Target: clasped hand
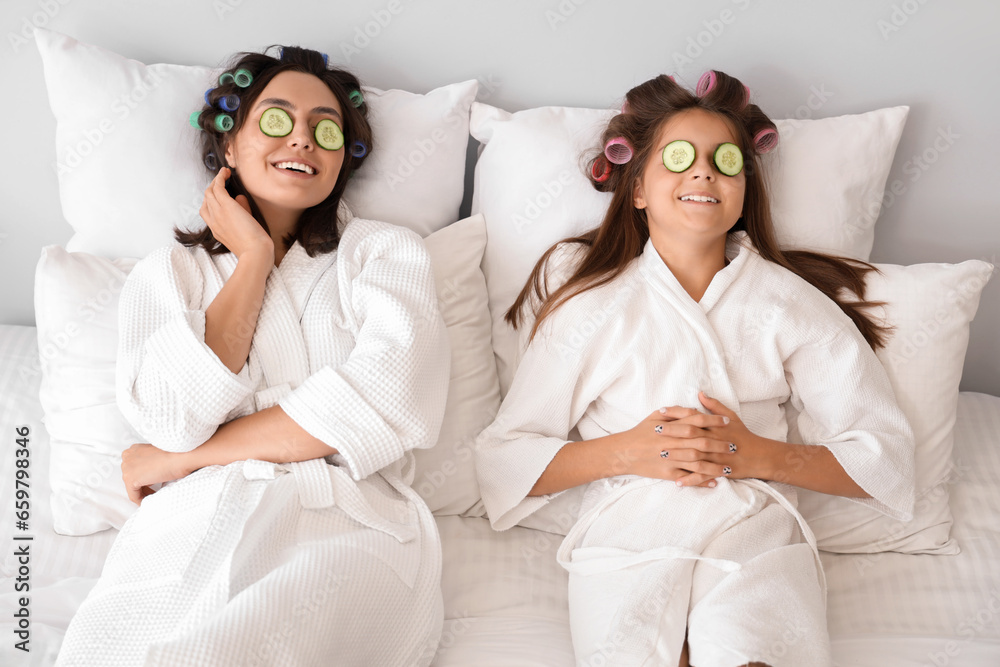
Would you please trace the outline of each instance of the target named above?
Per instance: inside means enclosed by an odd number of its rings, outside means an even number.
[[[674,481],[680,486],[715,487],[715,478],[724,477],[734,479],[759,477],[762,439],[750,432],[737,415],[722,403],[700,392],[699,397],[703,405],[712,414],[705,414],[694,409],[675,406],[657,410],[628,432],[629,437],[618,457],[623,473]]]
[[[159,483],[175,480],[185,476],[187,472],[178,468],[177,462],[180,455],[165,451],[145,442],[132,445],[122,453],[122,476],[130,500],[138,505],[147,496],[155,492],[152,486]]]

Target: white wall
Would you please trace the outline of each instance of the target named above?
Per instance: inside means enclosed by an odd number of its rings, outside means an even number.
[[[484,1],[378,0],[283,2],[256,0],[117,0],[5,0],[2,4],[0,59],[4,154],[0,166],[0,323],[31,324],[33,267],[43,244],[65,243],[72,232],[61,217],[54,168],[54,128],[35,45],[19,36],[26,26],[36,23],[148,63],[217,64],[234,51],[257,49],[272,43],[295,43],[327,51],[371,85],[425,91],[442,84],[478,77],[484,84],[479,99],[512,110],[542,105],[611,106],[633,85],[659,72],[678,73],[690,85],[707,68],[726,70],[749,83],[762,107],[773,117],[833,116],[906,103],[912,109],[890,178],[906,190],[884,209],[877,223],[873,262],[956,262],[973,257],[996,261],[1000,245],[1000,178],[996,110],[1000,108],[1000,40],[996,40],[1000,4],[983,0],[846,0],[820,3],[785,0],[738,0],[613,2],[596,0]],[[973,333],[962,388],[1000,394],[1000,280],[987,286]],[[136,155],[134,169],[156,156]],[[951,144],[937,138],[951,132]],[[924,155],[924,169],[912,160]]]

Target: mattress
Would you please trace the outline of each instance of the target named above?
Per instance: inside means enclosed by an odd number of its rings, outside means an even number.
[[[1000,666],[1000,484],[1000,398],[974,393],[960,394],[955,452],[956,482],[951,488],[951,503],[955,517],[954,535],[963,552],[955,556],[918,556],[897,554],[847,555],[822,554],[829,585],[829,626],[837,667]],[[443,587],[446,621],[434,667],[482,666],[553,667],[574,665],[568,626],[567,575],[554,561],[561,536],[519,527],[497,534],[483,518],[437,517],[444,553]],[[5,510],[0,529],[4,555],[0,560],[0,665],[52,665],[69,620],[96,580],[116,532],[111,530],[85,537],[56,536],[48,507],[48,442],[37,397],[40,377],[34,328],[0,325],[0,437],[7,439],[0,478],[0,507],[13,508],[14,482],[12,468],[15,426],[30,427],[32,515],[29,530],[17,534],[32,535],[30,577],[31,654],[14,649],[12,614],[22,593],[14,590],[19,565],[13,553],[15,527],[12,510]]]

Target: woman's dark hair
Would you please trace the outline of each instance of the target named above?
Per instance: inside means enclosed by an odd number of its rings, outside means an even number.
[[[367,119],[367,106],[360,95],[361,84],[353,74],[336,68],[328,68],[325,56],[317,51],[293,46],[280,47],[278,58],[261,53],[238,53],[225,71],[230,77],[222,76],[226,82],[211,90],[198,118],[198,124],[202,131],[202,159],[207,169],[214,174],[224,165],[227,142],[244,125],[258,96],[275,76],[286,71],[302,72],[314,75],[324,82],[334,94],[342,110],[345,153],[344,162],[333,190],[324,201],[304,211],[295,230],[283,239],[288,247],[298,240],[310,256],[330,252],[337,247],[339,240],[337,213],[342,196],[352,172],[362,165],[367,155],[355,156],[350,147],[360,141],[370,152],[373,144],[372,131]],[[201,246],[211,254],[222,254],[230,251],[216,239],[209,228],[196,231],[185,231],[175,228],[175,239],[186,246]],[[227,191],[233,198],[241,194],[247,197],[253,216],[269,234],[267,224],[253,198],[241,182],[238,172],[234,170],[226,184]],[[233,118],[233,127],[224,133],[215,128],[215,118],[225,113]],[[241,101],[236,111],[228,112],[219,106],[223,97],[237,95]],[[252,81],[247,87],[239,87],[234,79],[239,70],[245,70],[252,75]],[[352,92],[361,105],[356,107],[352,99]]]
[[[623,137],[633,148],[633,157],[623,164],[611,163],[602,152],[589,160],[588,169],[592,184],[599,191],[612,193],[611,203],[600,226],[581,235],[565,239],[549,248],[536,264],[526,284],[504,318],[516,329],[523,321],[525,305],[534,301],[540,302],[531,334],[532,338],[543,320],[571,297],[613,281],[642,252],[649,235],[646,210],[634,207],[633,193],[664,125],[678,113],[691,109],[701,109],[720,116],[732,129],[745,160],[746,187],[742,215],[731,231],[746,231],[756,250],[764,258],[794,272],[834,300],[852,320],[872,348],[884,346],[888,330],[869,317],[863,309],[878,304],[864,300],[866,273],[878,270],[866,262],[808,251],[780,249],[775,237],[766,184],[762,174],[760,155],[774,146],[777,136],[775,124],[756,105],[749,103],[749,91],[740,81],[723,73],[712,72],[712,85],[699,86],[699,94],[691,93],[663,74],[628,91],[622,113],[612,117],[600,140],[603,147],[612,138]],[[544,280],[546,262],[552,253],[562,242],[583,245],[576,268],[565,284],[549,294]],[[851,291],[858,299],[848,300],[843,291]]]

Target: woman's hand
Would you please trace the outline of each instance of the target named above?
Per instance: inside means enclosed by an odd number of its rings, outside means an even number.
[[[617,464],[615,474],[631,474],[674,481],[688,480],[685,485],[715,486],[714,478],[722,474],[721,467],[710,462],[710,457],[721,457],[729,455],[731,441],[715,430],[725,428],[730,421],[729,417],[722,415],[706,415],[693,409],[674,406],[655,411],[626,434],[624,447],[616,454]],[[702,476],[698,482],[690,480],[695,473]],[[711,474],[717,466],[718,474]]]
[[[726,423],[720,426],[713,426],[706,429],[710,436],[728,443],[725,450],[707,453],[691,466],[689,474],[678,479],[678,486],[702,486],[711,485],[711,480],[718,477],[727,477],[732,479],[755,478],[765,478],[765,466],[766,441],[749,430],[735,412],[716,399],[709,397],[703,392],[699,392],[699,399],[704,407],[710,411],[714,417],[726,417]]]
[[[217,240],[228,248],[238,259],[247,251],[258,252],[270,257],[273,264],[274,250],[274,243],[264,229],[251,215],[249,203],[245,196],[239,194],[234,201],[224,186],[232,171],[224,166],[207,187],[200,211],[200,215]]]
[[[153,493],[152,485],[181,478],[188,474],[180,465],[180,455],[161,450],[150,444],[134,444],[122,453],[122,476],[130,500],[138,505],[147,496]]]

